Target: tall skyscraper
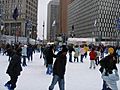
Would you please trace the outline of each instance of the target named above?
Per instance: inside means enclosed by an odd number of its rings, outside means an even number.
[[[59,33],[62,34],[67,34],[67,10],[68,6],[67,8],[68,4],[68,1],[70,0],[60,0],[60,23],[59,27],[60,25]]]
[[[120,0],[73,0],[69,3],[68,8],[68,32],[69,36],[74,33],[77,38],[83,37],[87,37],[96,38],[97,41],[113,41],[119,37],[118,35],[120,32],[119,30],[116,30],[117,22],[115,21],[119,19],[120,11]]]
[[[47,40],[50,41],[55,41],[56,37],[58,33],[59,27],[59,0],[54,0],[50,1],[48,5],[48,9],[46,10],[48,10],[47,19]]]
[[[5,26],[3,34],[8,35],[14,36],[16,32],[16,35],[21,36],[26,36],[24,37],[28,36],[30,30],[31,34],[32,39],[33,38],[36,38],[37,34],[36,35],[37,31],[37,14],[38,0],[1,0],[1,3],[4,4],[3,8],[4,16],[3,14],[4,24],[4,28]],[[17,20],[14,20],[13,17],[13,13],[16,7],[17,7],[18,11],[18,16]]]

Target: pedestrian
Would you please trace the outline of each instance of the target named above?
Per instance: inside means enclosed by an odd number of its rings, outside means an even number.
[[[116,81],[118,81],[119,77],[117,73],[118,71],[117,66],[116,65],[117,61],[114,54],[114,49],[111,47],[108,49],[109,55],[105,57],[101,60],[100,60],[99,64],[100,63],[101,68],[99,69],[102,75],[103,82],[103,86],[102,90],[118,90]]]
[[[21,55],[20,57],[21,53],[20,55],[20,50],[14,50],[13,53],[14,53],[10,61],[9,65],[7,69],[7,72],[6,72],[10,77],[10,81],[9,81],[4,85],[10,90],[14,90],[16,88],[16,84],[18,77],[19,76],[21,71],[22,71],[21,62]]]
[[[69,62],[72,62],[72,53],[74,50],[73,45],[69,45],[68,47],[69,57]]]
[[[31,44],[28,44],[27,49],[27,57],[29,62],[31,60],[32,62],[33,58],[33,49]]]
[[[89,48],[86,44],[84,47],[85,54],[84,52],[84,57],[87,58],[87,53],[89,49]]]
[[[75,62],[77,58],[77,62],[79,62],[79,57],[78,59],[80,51],[80,50],[78,45],[76,45],[74,49],[74,53],[75,51],[74,56],[74,62]]]
[[[118,47],[116,51],[117,57],[117,63],[119,63],[120,61],[120,47]]]
[[[93,47],[89,54],[90,58],[90,68],[89,66],[90,70],[92,67],[92,65],[95,70],[95,65],[96,53],[94,48]]]
[[[48,50],[46,57],[47,63],[47,69],[46,74],[51,75],[53,71],[53,58],[55,58],[57,56],[55,55],[53,49],[54,51],[54,47],[55,46],[51,45]]]
[[[22,55],[23,61],[22,66],[25,66],[23,67],[27,66],[26,62],[27,54],[27,45],[24,45],[22,48]]]
[[[101,53],[100,52],[98,48],[97,47],[95,53],[96,51],[96,58],[95,60],[97,67],[99,63],[99,58]]]
[[[80,47],[80,51],[81,57],[80,61],[83,63],[84,54],[85,54],[84,46],[82,44]]]
[[[64,81],[64,77],[66,65],[67,59],[66,55],[68,50],[67,49],[65,46],[63,46],[62,51],[60,51],[57,55],[54,65],[53,70],[53,77],[51,85],[49,86],[49,90],[53,90],[55,85],[56,85],[57,81],[58,82],[60,90],[65,90],[64,83],[65,85]]]

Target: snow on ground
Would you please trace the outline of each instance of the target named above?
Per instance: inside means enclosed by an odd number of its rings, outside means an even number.
[[[101,90],[102,86],[102,82],[101,75],[98,69],[99,69],[99,65],[95,70],[93,69],[89,69],[89,57],[86,58],[88,59],[84,59],[84,63],[80,63],[74,62],[76,63],[70,63],[68,62],[66,67],[65,82],[65,90]],[[48,90],[48,88],[50,84],[52,79],[52,74],[51,76],[47,75],[46,74],[46,68],[43,64],[43,59],[39,59],[39,53],[35,53],[34,56],[34,60],[31,62],[27,62],[28,66],[27,67],[23,67],[23,72],[22,70],[21,76],[19,76],[16,89],[14,90]],[[0,55],[0,90],[6,90],[4,86],[5,83],[9,80],[9,76],[6,74],[6,70],[8,65],[8,58],[9,57]],[[59,90],[58,85],[56,85],[54,89],[55,90]],[[118,90],[120,90],[120,80],[118,83]],[[119,63],[118,68],[119,70],[120,65]],[[119,76],[120,74],[120,69],[119,71]]]

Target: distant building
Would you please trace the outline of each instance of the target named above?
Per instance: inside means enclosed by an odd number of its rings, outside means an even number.
[[[71,1],[68,6],[68,31],[69,37],[74,34],[76,38],[87,37],[96,38],[96,41],[116,41],[120,35],[120,31],[118,30],[116,30],[117,22],[115,21],[119,18],[120,12],[120,0],[71,0]]]
[[[47,40],[50,41],[55,41],[56,37],[58,33],[59,27],[59,0],[54,0],[50,1],[48,5],[48,9],[46,10],[48,10],[47,19]]]
[[[67,30],[67,10],[68,6],[67,8],[69,2],[71,1],[69,0],[60,0],[60,25],[58,26],[60,26],[59,30],[59,34],[62,35],[67,35],[68,31]]]
[[[32,38],[36,38],[37,36],[37,14],[38,0],[0,0],[1,2],[0,4],[3,4],[3,10],[4,14],[3,12],[4,28],[4,32],[3,30],[2,34],[7,35],[14,36],[16,32],[17,37],[18,36],[26,37],[30,34],[31,34],[30,37]],[[16,21],[13,18],[13,13],[16,7],[17,7],[18,11],[18,17]],[[29,28],[27,24],[26,26],[26,22],[29,22],[29,26],[30,26]],[[30,33],[29,31],[30,29]]]

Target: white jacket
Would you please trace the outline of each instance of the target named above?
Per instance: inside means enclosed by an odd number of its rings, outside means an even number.
[[[112,74],[108,74],[108,76],[105,76],[105,69],[102,74],[102,78],[105,82],[106,81],[107,84],[109,88],[111,88],[113,90],[118,90],[117,83],[116,81],[120,80],[119,79],[118,71],[117,70],[113,70],[113,73]]]
[[[27,47],[25,46],[23,47],[22,48],[22,56],[27,56]]]

